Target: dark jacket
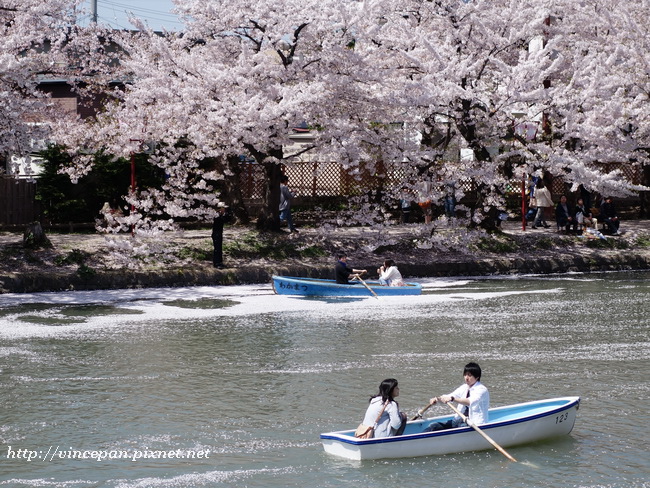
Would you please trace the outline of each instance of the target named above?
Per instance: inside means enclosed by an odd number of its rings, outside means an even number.
[[[290,190],[287,185],[281,183],[280,188],[280,198],[279,211],[284,211],[291,207],[291,203],[295,196]]]
[[[336,283],[341,284],[349,284],[349,276],[353,273],[353,269],[347,266],[347,264],[341,261],[337,261],[335,268],[335,273]]]
[[[613,202],[602,201],[600,208],[600,213],[599,218],[605,220],[617,217],[616,207]]]
[[[566,210],[561,203],[558,203],[555,210],[557,224],[561,226],[567,225],[571,222],[569,220],[570,218],[572,223],[575,223],[575,212],[573,208],[567,203]]]
[[[223,228],[224,224],[230,222],[231,218],[232,218],[232,214],[229,208],[227,208],[223,214],[219,213],[213,220],[212,233],[213,238],[217,237],[221,237],[223,233]]]
[[[583,204],[582,206],[578,205],[575,208],[575,215],[577,216],[578,213],[582,213],[584,217],[591,217],[591,211]]]

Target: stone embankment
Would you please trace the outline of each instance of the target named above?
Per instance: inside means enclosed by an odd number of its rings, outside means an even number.
[[[226,269],[214,269],[209,260],[203,259],[139,270],[105,264],[106,244],[104,237],[92,234],[49,234],[52,248],[28,253],[19,253],[20,234],[0,233],[0,293],[21,293],[72,290],[227,285],[253,283],[270,283],[272,274],[324,278],[332,278],[335,251],[344,248],[353,259],[354,268],[367,268],[371,277],[384,258],[393,258],[406,278],[526,274],[544,274],[574,272],[591,272],[650,269],[650,223],[646,220],[625,222],[623,236],[607,238],[616,245],[588,246],[585,239],[558,234],[555,230],[523,230],[518,222],[509,222],[504,225],[504,236],[517,244],[517,251],[460,253],[420,249],[405,245],[422,233],[418,226],[401,226],[389,231],[391,244],[378,250],[367,244],[375,238],[366,230],[359,228],[338,229],[326,233],[313,229],[303,229],[299,235],[291,234],[286,237],[305,244],[317,242],[326,252],[327,256],[318,258],[273,260],[269,259],[226,259]],[[202,245],[206,250],[212,250],[208,230],[185,232],[180,240]],[[88,256],[89,266],[60,262],[73,251]],[[225,241],[234,242],[251,229],[226,228]]]

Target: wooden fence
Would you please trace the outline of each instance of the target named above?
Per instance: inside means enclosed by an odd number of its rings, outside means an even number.
[[[290,186],[300,197],[324,197],[347,196],[377,188],[381,185],[386,189],[403,183],[407,177],[405,169],[398,166],[391,168],[381,168],[381,177],[369,171],[346,171],[339,163],[326,163],[307,162],[293,164],[283,169],[289,178]],[[250,201],[262,200],[267,178],[260,164],[246,162],[242,175],[244,179],[242,186],[244,198]],[[637,185],[642,184],[642,177],[640,168],[626,164],[610,163],[602,166],[604,170],[608,172],[620,170],[625,180]],[[554,178],[550,189],[555,201],[560,195],[568,193],[570,188],[562,178]],[[459,188],[468,196],[476,190],[476,183],[468,178],[461,178],[458,184]],[[506,193],[514,195],[521,194],[521,180],[512,180],[506,187]]]
[[[405,169],[398,166],[391,168],[382,168],[377,172],[366,170],[347,170],[337,163],[321,163],[308,162],[294,164],[284,169],[290,180],[290,185],[300,197],[333,197],[357,194],[383,186],[385,188],[402,184],[407,175]],[[34,221],[38,216],[38,207],[35,198],[37,182],[5,176],[0,178],[0,225],[22,225]],[[266,184],[266,176],[262,166],[258,164],[246,162],[242,174],[242,194],[249,205],[261,202]],[[635,166],[620,164],[607,164],[605,171],[620,170],[626,180],[634,184],[642,184],[641,170]],[[554,178],[551,189],[555,201],[561,194],[568,193],[570,187],[560,178]],[[470,196],[476,188],[475,183],[469,179],[461,179],[459,183],[462,191]],[[521,181],[513,181],[507,187],[507,192],[514,198],[521,192]]]
[[[11,177],[0,177],[0,225],[22,225],[34,221],[37,214],[37,203],[35,199],[36,191],[36,183],[25,179],[19,179]]]

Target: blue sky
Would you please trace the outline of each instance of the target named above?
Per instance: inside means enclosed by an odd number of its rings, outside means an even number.
[[[124,29],[133,28],[127,19],[128,17],[127,12],[131,12],[137,17],[146,20],[149,25],[156,30],[161,30],[163,27],[169,30],[182,30],[182,25],[178,20],[171,12],[174,6],[171,0],[97,0],[98,22],[105,24],[117,29]],[[80,23],[87,24],[91,8],[91,0],[85,0],[84,6],[87,10],[88,14]]]

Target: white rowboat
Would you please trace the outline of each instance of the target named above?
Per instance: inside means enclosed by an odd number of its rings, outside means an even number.
[[[450,420],[454,415],[448,415],[423,420],[409,421],[402,436],[366,439],[358,439],[354,437],[354,430],[349,430],[325,433],[320,435],[325,452],[332,455],[353,460],[412,457],[492,449],[492,445],[476,431],[468,426],[434,432],[422,432],[433,422]],[[562,397],[493,408],[489,409],[489,422],[478,426],[484,432],[502,447],[509,447],[538,441],[569,434],[573,428],[580,402],[580,397]]]

